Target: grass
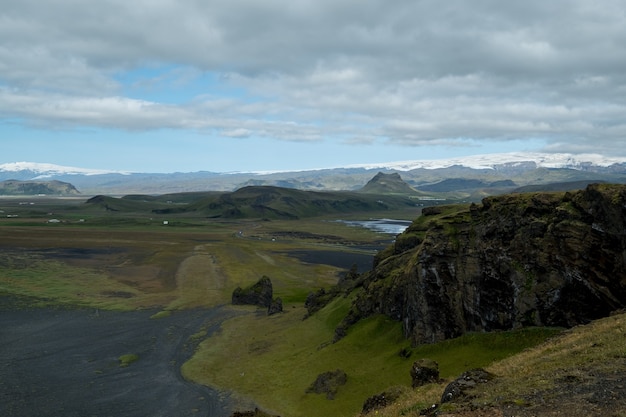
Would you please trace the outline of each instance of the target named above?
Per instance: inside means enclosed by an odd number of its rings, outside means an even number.
[[[401,324],[382,316],[371,317],[354,325],[344,339],[335,344],[331,343],[335,327],[348,310],[352,300],[348,298],[339,298],[313,316],[303,321],[304,309],[297,306],[289,306],[284,314],[270,317],[248,314],[233,319],[224,324],[220,333],[203,342],[192,359],[183,365],[182,372],[186,378],[221,389],[235,390],[244,397],[251,398],[263,408],[282,415],[315,417],[320,416],[354,416],[359,412],[366,398],[395,386],[411,387],[410,368],[414,360],[427,357],[439,363],[442,378],[452,378],[469,369],[484,366],[541,342],[558,331],[553,329],[526,329],[518,331],[489,334],[473,334],[434,345],[427,345],[411,348],[402,333]],[[348,375],[347,385],[340,387],[335,400],[327,400],[324,395],[307,394],[306,390],[320,373],[342,368]],[[404,359],[399,353],[404,348],[413,353],[409,359]]]
[[[118,282],[101,273],[88,269],[75,267],[69,268],[61,262],[37,259],[24,254],[21,260],[29,265],[25,268],[15,267],[4,267],[0,273],[0,292],[17,295],[38,298],[40,304],[61,304],[77,306],[86,306],[114,310],[130,310],[142,306],[149,306],[159,302],[159,297],[141,293],[132,287]]]
[[[559,333],[563,329],[543,328],[525,328],[517,330],[503,332],[481,333],[469,333],[460,337],[431,345],[422,345],[414,349],[414,356],[431,358],[439,363],[440,375],[445,378],[453,378],[470,369],[478,367],[485,367],[494,362],[513,355],[523,350],[534,346]]]
[[[171,310],[162,310],[150,316],[150,319],[158,319],[165,318],[171,316],[172,312]]]
[[[500,377],[498,383],[487,392],[483,392],[480,397],[483,402],[495,403],[504,400],[515,401],[539,390],[551,389],[556,386],[555,382],[564,377],[587,374],[592,375],[611,374],[626,367],[626,314],[620,314],[595,321],[589,325],[576,327],[567,331],[543,344],[513,357],[495,363],[488,369]]]
[[[82,224],[40,225],[25,227],[0,221],[0,232],[3,237],[0,246],[0,291],[10,294],[34,297],[49,303],[69,304],[107,309],[128,309],[158,307],[168,310],[215,306],[229,303],[232,292],[237,286],[245,286],[257,281],[264,274],[273,280],[275,294],[287,303],[304,302],[309,292],[334,284],[341,269],[327,265],[305,264],[288,254],[292,250],[313,251],[329,247],[320,233],[337,236],[331,250],[343,251],[342,241],[370,241],[377,236],[360,230],[322,220],[297,222],[299,229],[294,229],[295,222],[218,221],[195,227],[170,227],[137,225],[122,227],[98,227],[88,222]],[[276,242],[275,232],[302,230],[307,232],[304,238],[292,237]]]
[[[554,400],[554,410],[558,409],[562,415],[593,415],[582,408],[591,405],[592,409],[595,405],[589,401],[590,391],[584,391],[583,386],[594,390],[594,384],[599,384],[599,389],[604,391],[624,388],[614,386],[616,379],[626,371],[626,314],[620,314],[595,321],[587,325],[559,332],[555,329],[526,329],[516,332],[506,332],[489,335],[473,335],[445,342],[441,353],[438,349],[442,344],[432,346],[438,353],[466,358],[473,353],[485,351],[489,346],[504,348],[503,357],[497,360],[497,355],[485,365],[486,369],[496,375],[496,379],[487,384],[478,386],[471,393],[472,398],[468,404],[450,404],[444,407],[450,411],[465,407],[471,409],[490,407],[514,406],[526,408]],[[417,416],[420,411],[439,401],[444,388],[449,379],[444,384],[431,384],[412,390],[406,390],[398,402],[378,412],[378,417]],[[610,404],[603,404],[604,410],[596,410],[594,415],[622,415]],[[513,346],[520,341],[528,342],[526,348],[506,351],[508,346]],[[568,384],[562,381],[576,381],[576,388],[583,394],[576,394]],[[463,345],[474,346],[470,351],[456,350]],[[440,368],[447,368],[445,362],[440,364]],[[475,415],[492,415],[479,413]]]

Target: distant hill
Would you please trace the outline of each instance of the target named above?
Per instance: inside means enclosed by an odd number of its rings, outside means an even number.
[[[580,181],[618,183],[626,183],[626,158],[614,158],[591,155],[522,153],[471,156],[438,160],[407,161],[333,168],[284,172],[238,172],[222,173],[209,171],[165,173],[120,172],[84,169],[45,164],[24,162],[0,164],[0,180],[14,179],[39,181],[43,178],[69,182],[86,195],[168,194],[181,192],[230,191],[249,186],[274,186],[304,190],[329,191],[362,191],[375,193],[394,194],[393,187],[376,190],[381,184],[373,183],[371,192],[366,185],[379,173],[402,175],[402,180],[410,188],[418,189],[421,196],[439,198],[438,193],[454,193],[454,198],[478,200],[482,197],[512,191],[513,187]]]
[[[93,208],[113,212],[124,212],[181,215],[188,213],[198,214],[211,218],[233,219],[244,218],[284,219],[294,219],[344,213],[377,212],[413,208],[417,209],[415,202],[407,196],[381,195],[339,191],[319,192],[267,186],[249,186],[232,192],[212,193],[185,193],[181,195],[173,194],[158,197],[135,195],[126,196],[121,198],[99,195],[88,200],[86,204]]]
[[[529,185],[517,188],[512,191],[515,193],[538,192],[556,192],[578,190],[585,189],[589,185],[595,183],[606,183],[606,181],[596,180],[583,180],[579,181],[574,181],[553,183],[547,184],[533,185]]]
[[[190,205],[202,200],[224,194],[217,192],[192,192],[188,193],[180,193],[157,195],[159,196],[136,194],[128,195],[121,197],[117,197],[102,195],[95,196],[87,200],[85,204],[93,208],[112,212],[131,213],[172,212],[182,212],[188,209]]]
[[[392,173],[386,174],[382,172],[379,172],[363,187],[358,192],[376,194],[416,194],[416,190],[414,189],[402,179],[399,173]]]
[[[415,203],[407,197],[395,196],[365,195],[353,192],[331,191],[326,192],[316,191],[309,191],[269,186],[252,186],[239,189],[231,193],[224,193],[202,199],[188,206],[157,211],[160,213],[169,212],[195,211],[205,213],[208,217],[219,218],[257,218],[280,219],[293,219],[317,216],[336,213],[347,213],[392,210],[415,207]]]
[[[77,195],[81,193],[71,184],[66,182],[53,180],[51,181],[30,181],[10,180],[0,181],[0,195]]]

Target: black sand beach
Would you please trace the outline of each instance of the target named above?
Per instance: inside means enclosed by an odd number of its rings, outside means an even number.
[[[189,337],[202,329],[213,332],[230,313],[220,309],[177,312],[166,318],[150,319],[154,311],[120,312],[42,308],[29,309],[15,308],[11,299],[0,298],[0,417],[37,416],[91,417],[118,416],[201,416],[216,417],[229,416],[231,411],[228,398],[206,387],[185,381],[180,374],[180,366],[194,352]],[[126,354],[136,354],[138,359],[125,368],[120,366],[119,357]]]

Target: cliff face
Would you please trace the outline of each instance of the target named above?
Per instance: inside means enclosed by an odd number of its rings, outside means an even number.
[[[525,326],[572,326],[604,316],[626,305],[626,185],[594,184],[579,192],[518,194],[485,198],[481,205],[458,207],[435,207],[424,209],[423,214],[389,247],[377,256],[374,269],[364,277],[363,287],[351,311],[337,331],[339,337],[346,328],[360,318],[375,313],[382,313],[403,322],[405,335],[415,343],[429,343],[458,336],[469,331],[487,331]]]

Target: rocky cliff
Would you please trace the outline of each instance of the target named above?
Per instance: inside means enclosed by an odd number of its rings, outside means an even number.
[[[383,313],[403,323],[405,335],[416,344],[433,342],[458,336],[468,331],[488,331],[526,326],[572,326],[604,316],[626,305],[626,185],[595,184],[577,192],[512,194],[485,198],[480,205],[425,208],[422,215],[389,247],[377,255],[374,268],[362,278],[360,292],[350,312],[337,329],[337,337],[341,337],[349,326],[361,318],[376,313]]]
[[[268,315],[272,315],[283,311],[282,299],[280,298],[273,299],[273,286],[270,278],[264,275],[257,283],[245,288],[237,287],[232,294],[232,305],[254,305],[267,308]]]

